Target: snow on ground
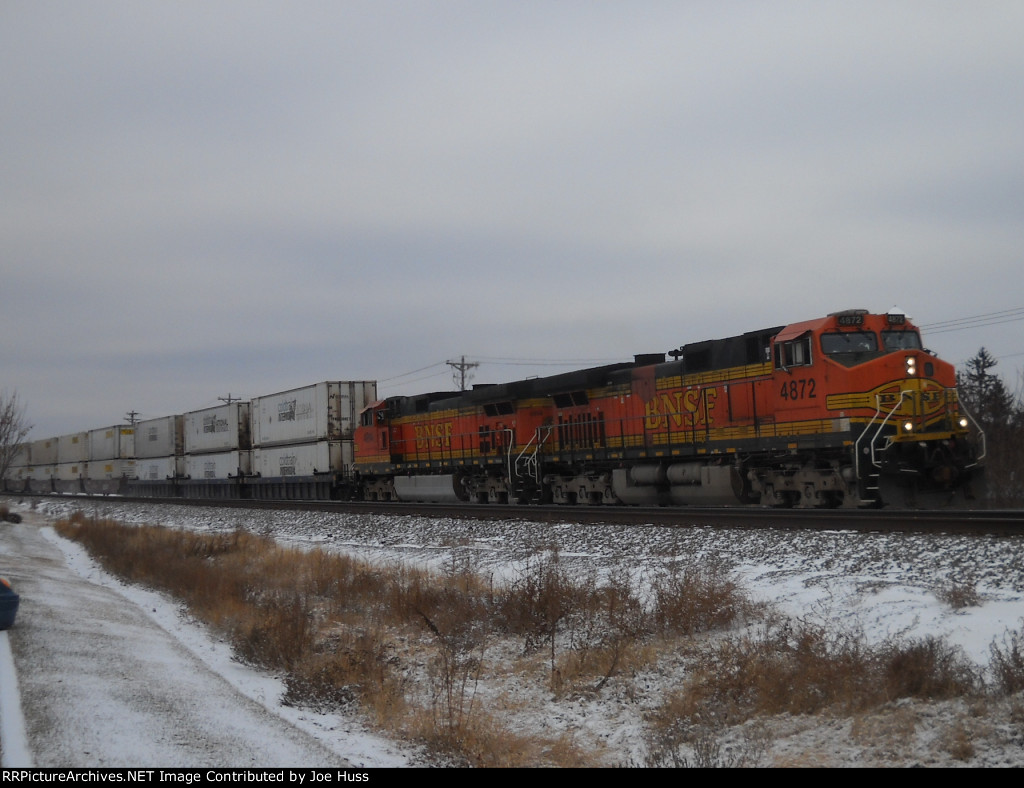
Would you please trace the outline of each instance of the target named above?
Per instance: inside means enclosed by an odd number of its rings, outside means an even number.
[[[557,549],[565,564],[604,570],[627,565],[640,574],[650,565],[676,559],[725,562],[753,598],[772,602],[788,615],[861,632],[874,643],[896,635],[945,637],[979,665],[988,664],[991,644],[1009,630],[1024,628],[1024,538],[841,532],[723,530],[692,524],[681,528],[559,525],[550,523],[431,520],[425,518],[262,511],[60,500],[39,505],[37,513],[51,519],[81,506],[91,513],[128,522],[160,523],[176,527],[225,530],[242,527],[297,545],[325,547],[376,561],[403,561],[442,570],[468,561],[478,571],[506,577],[541,550]],[[936,742],[937,731],[965,730],[963,719],[980,714],[958,703],[935,705],[906,702],[872,721],[795,719],[777,722],[771,756],[778,765],[889,765],[1024,766],[1024,723],[1021,699],[1009,704],[989,704],[987,728],[969,724],[975,755],[967,760],[950,759]],[[344,755],[356,764],[370,766],[408,766],[417,764],[415,751],[365,733],[354,721],[280,706],[281,684],[275,678],[260,675],[232,661],[226,647],[183,621],[178,607],[145,590],[126,587],[102,573],[82,551],[47,530],[46,537],[59,547],[70,569],[90,582],[111,588],[148,612],[149,617],[240,691],[338,751],[338,738],[344,738]],[[644,678],[644,697],[627,696],[610,688],[600,700],[537,698],[536,729],[568,730],[607,749],[610,765],[643,762],[641,715],[665,693],[664,683],[678,679],[667,666],[659,666]],[[916,735],[875,753],[868,724],[884,729],[899,717],[915,720]],[[955,582],[975,587],[982,601],[978,606],[956,609],[941,600],[940,591]],[[11,574],[2,563],[18,558],[0,553],[0,574]]]

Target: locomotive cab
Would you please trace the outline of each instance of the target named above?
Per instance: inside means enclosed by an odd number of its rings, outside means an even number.
[[[841,437],[851,464],[842,466],[842,474],[856,483],[861,505],[880,505],[894,502],[906,505],[947,505],[955,500],[972,500],[974,491],[973,480],[978,462],[969,427],[969,417],[959,408],[954,367],[924,350],[917,328],[901,313],[871,314],[864,310],[846,310],[818,320],[788,326],[777,335],[773,343],[776,420],[792,438],[789,448],[799,450],[815,443],[815,436],[826,433],[834,440]]]

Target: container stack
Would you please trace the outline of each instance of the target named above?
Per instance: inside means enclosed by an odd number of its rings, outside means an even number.
[[[308,386],[252,399],[253,480],[249,482],[253,496],[259,498],[328,498],[337,481],[351,476],[353,459],[353,436],[362,410],[376,399],[376,383],[372,381],[325,381]]]
[[[137,492],[154,497],[169,497],[175,495],[177,482],[185,477],[184,438],[184,415],[173,415],[138,422],[135,427],[135,466],[137,481],[133,486]]]
[[[88,446],[89,460],[84,482],[85,492],[92,494],[111,494],[124,492],[127,480],[136,476],[134,453],[134,428],[130,425],[121,424],[89,431],[88,436]]]
[[[251,473],[250,401],[238,401],[223,405],[186,413],[183,419],[185,476],[183,487],[186,497],[241,497],[239,490],[242,480]]]

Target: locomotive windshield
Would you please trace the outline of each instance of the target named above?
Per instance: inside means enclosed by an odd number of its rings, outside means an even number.
[[[877,333],[870,331],[846,331],[844,332],[825,333],[821,335],[821,345],[823,353],[835,361],[849,367],[866,362],[883,354],[879,349]]]
[[[848,353],[869,353],[878,351],[878,341],[875,332],[857,331],[856,332],[826,333],[821,336],[821,343],[823,352],[828,355],[832,355]]]
[[[885,350],[890,351],[921,349],[922,346],[919,334],[915,331],[899,330],[901,331],[882,331],[882,338]]]

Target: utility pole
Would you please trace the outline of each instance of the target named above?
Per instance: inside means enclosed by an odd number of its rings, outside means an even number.
[[[230,393],[225,397],[218,397],[218,400],[230,404],[236,401],[240,401],[241,397],[233,397]]]
[[[467,382],[467,372],[471,369],[479,366],[479,362],[467,362],[464,354],[459,361],[453,361],[449,360],[445,362],[454,369],[453,380],[459,387],[459,391],[465,391]]]
[[[130,426],[134,427],[138,422],[138,416],[141,415],[137,411],[131,410],[126,414],[126,418]]]

